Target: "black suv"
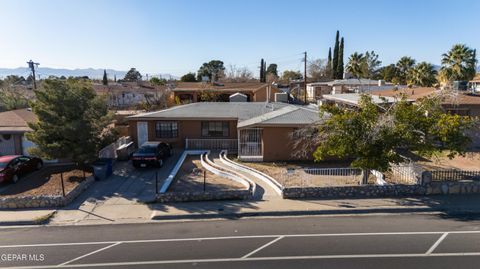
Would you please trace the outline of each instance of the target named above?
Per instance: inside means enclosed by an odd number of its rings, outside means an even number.
[[[173,151],[171,145],[167,143],[163,142],[146,142],[135,152],[133,153],[132,158],[132,163],[135,168],[151,166],[160,167],[163,165],[163,160],[171,156]]]

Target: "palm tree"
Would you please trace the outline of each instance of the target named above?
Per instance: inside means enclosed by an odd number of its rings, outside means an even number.
[[[398,80],[398,83],[403,85],[407,84],[407,75],[410,69],[414,67],[416,61],[412,58],[407,56],[403,56],[396,64],[396,65],[398,72],[397,76]]]
[[[432,64],[425,62],[421,62],[409,70],[407,78],[408,78],[408,84],[411,85],[415,85],[425,87],[432,87],[437,81],[436,77],[437,73],[437,72]]]
[[[461,80],[469,80],[473,79],[474,71],[472,73],[472,69],[475,70],[476,62],[476,52],[464,44],[456,44],[446,53],[442,55],[442,68],[441,68],[443,76],[450,81]]]
[[[346,67],[346,71],[353,75],[355,77],[359,79],[363,77],[364,75],[365,67],[364,69],[365,63],[365,59],[363,54],[362,53],[354,52],[349,58],[349,59],[348,63]]]

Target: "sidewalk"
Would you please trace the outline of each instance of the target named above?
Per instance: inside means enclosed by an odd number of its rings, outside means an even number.
[[[449,215],[467,214],[480,213],[480,195],[466,195],[446,196],[416,197],[371,199],[352,199],[330,200],[291,200],[285,199],[270,201],[244,201],[204,202],[176,204],[155,205],[151,218],[155,220],[178,219],[223,218],[234,218],[252,216],[285,216],[310,215],[366,214],[381,213],[415,213],[436,212]]]
[[[33,225],[42,224],[46,222],[55,214],[56,210],[5,210],[0,212],[0,226],[9,225]]]
[[[182,220],[195,219],[222,218],[226,219],[253,216],[287,216],[310,215],[350,215],[355,214],[359,215],[384,213],[437,213],[448,216],[456,216],[468,214],[480,214],[480,195],[458,195],[454,196],[442,196],[399,198],[371,199],[314,200],[286,200],[262,201],[220,201],[165,204],[150,204],[134,203],[120,198],[114,202],[97,204],[93,202],[86,201],[80,209],[58,209],[49,222],[48,225],[79,225],[102,224],[138,223],[155,222],[162,220]],[[0,225],[38,224],[40,220],[51,217],[55,210],[23,210],[21,211],[0,211]]]

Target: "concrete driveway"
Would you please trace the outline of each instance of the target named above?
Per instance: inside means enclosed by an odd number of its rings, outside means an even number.
[[[118,214],[125,214],[125,218],[142,218],[151,213],[143,203],[151,201],[155,198],[156,174],[158,178],[158,188],[160,189],[164,181],[167,177],[180,156],[180,152],[176,152],[173,156],[166,160],[161,168],[156,168],[134,169],[130,161],[115,163],[114,168],[113,175],[105,180],[95,182],[71,204],[59,210],[52,220],[53,223],[57,222],[77,222],[90,219],[102,219],[106,221],[113,221],[112,214],[118,217]],[[124,205],[138,206],[138,210],[130,210],[126,212],[122,209]]]

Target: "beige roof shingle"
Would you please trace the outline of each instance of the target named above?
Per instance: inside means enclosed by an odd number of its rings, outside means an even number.
[[[28,126],[28,122],[35,122],[37,119],[36,115],[29,109],[20,109],[14,110],[4,112],[0,112],[0,131],[3,132],[27,132],[32,130]]]

